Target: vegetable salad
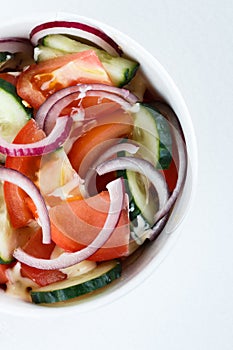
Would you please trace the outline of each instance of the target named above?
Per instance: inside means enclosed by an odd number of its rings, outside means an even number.
[[[155,240],[164,228],[177,198],[184,184],[186,172],[186,152],[184,138],[177,118],[172,110],[148,85],[138,62],[128,58],[115,41],[99,29],[83,23],[62,21],[41,23],[32,29],[27,38],[0,38],[0,153],[1,157],[0,176],[0,284],[2,291],[36,304],[47,304],[63,302],[93,293],[120,278],[125,261],[148,241]]]

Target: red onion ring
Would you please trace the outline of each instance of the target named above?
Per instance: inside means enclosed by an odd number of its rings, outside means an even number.
[[[37,45],[40,39],[49,34],[65,34],[74,35],[81,38],[86,39],[93,42],[113,56],[117,55],[117,56],[122,54],[122,50],[115,41],[104,32],[98,28],[87,24],[83,23],[68,21],[54,21],[50,22],[44,23],[37,26],[31,31],[30,35],[30,39],[33,45]]]
[[[116,226],[120,216],[120,214],[124,204],[125,195],[123,183],[121,179],[116,179],[108,184],[107,187],[110,197],[110,206],[109,210],[104,226],[98,235],[89,246],[79,251],[72,253],[65,253],[61,254],[58,258],[48,260],[36,258],[26,253],[20,248],[18,248],[14,251],[13,256],[19,261],[28,265],[36,268],[49,270],[60,269],[68,267],[76,264],[88,258],[96,252],[100,248],[104,245],[109,238]]]
[[[101,104],[96,105],[92,105],[85,108],[82,107],[84,106],[80,106],[78,112],[80,112],[80,118],[83,112],[83,118],[84,120],[84,115],[86,120],[90,120],[98,119],[100,115],[102,117],[109,115],[113,113],[118,109],[120,108],[119,104],[117,108],[116,107],[116,103],[112,101],[110,102],[106,102]],[[76,111],[74,108],[74,115]],[[75,115],[75,120],[77,119]]]
[[[165,226],[168,220],[169,216],[168,212],[167,214],[162,217],[162,218],[157,221],[155,225],[151,228],[150,234],[147,238],[151,241],[155,240],[158,236]]]
[[[110,99],[115,102],[120,104],[124,109],[129,110],[138,100],[136,96],[131,93],[126,89],[123,89],[103,84],[79,84],[74,86],[68,87],[60,90],[51,95],[41,106],[38,110],[36,114],[35,118],[40,128],[44,130],[47,135],[52,126],[55,122],[56,118],[60,115],[61,111],[75,99],[80,99],[86,96],[94,96],[105,97]],[[102,93],[105,91],[106,95]]]
[[[168,212],[166,211],[167,205],[169,194],[167,184],[162,175],[151,163],[143,159],[131,157],[120,157],[113,159],[109,160],[102,163],[96,167],[96,170],[99,175],[103,175],[104,174],[112,171],[123,170],[125,169],[137,172],[147,177],[151,182],[155,188],[158,194],[159,202],[159,209],[154,218],[155,223]]]
[[[9,37],[5,38],[1,38],[0,41],[0,52],[7,51],[11,53],[15,53],[19,52],[30,53],[32,56],[33,54],[33,47],[29,39],[18,37]]]
[[[43,243],[48,245],[51,241],[50,228],[50,221],[46,205],[43,198],[35,184],[28,178],[24,175],[16,170],[8,168],[0,167],[0,180],[10,182],[24,190],[31,198],[36,206],[39,218],[39,221],[42,227],[43,237]]]
[[[164,115],[168,120],[170,124],[176,145],[178,154],[178,160],[179,164],[178,169],[178,176],[176,185],[166,205],[166,212],[169,211],[174,204],[182,189],[185,181],[187,169],[187,153],[185,145],[185,142],[183,138],[183,133],[177,117],[171,108],[163,103],[157,101],[154,105],[159,109],[160,113]]]
[[[43,128],[46,134],[49,134],[61,112],[61,111],[73,101],[80,98],[80,94],[82,99],[82,93],[78,92],[79,93],[75,93],[69,94],[70,95],[64,97],[55,103],[50,109],[44,120],[44,128]],[[84,96],[88,96],[104,98],[110,99],[115,102],[119,104],[125,110],[131,110],[129,109],[133,107],[131,105],[119,96],[109,93],[101,91],[87,91]]]
[[[53,151],[60,147],[64,143],[68,137],[72,126],[73,121],[72,118],[66,117],[61,117],[56,120],[55,126],[50,134],[45,138],[39,141],[34,143],[24,144],[18,144],[8,143],[7,141],[0,137],[0,152],[6,155],[13,156],[27,156],[42,155]]]
[[[123,142],[114,145],[108,148],[92,165],[88,171],[85,177],[84,182],[86,193],[88,193],[88,188],[91,180],[96,171],[97,166],[105,161],[109,158],[118,153],[123,151],[131,154],[135,154],[138,151],[139,147],[132,143],[127,142]]]
[[[92,83],[94,84],[82,84],[83,88],[85,85],[87,89],[94,90],[104,91],[118,95],[125,99],[128,102],[132,104],[138,102],[138,97],[136,96],[127,89],[123,88],[119,88],[117,87],[104,84]]]

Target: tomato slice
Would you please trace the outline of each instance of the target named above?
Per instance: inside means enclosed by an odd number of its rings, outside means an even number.
[[[67,275],[61,271],[57,270],[44,270],[35,268],[21,263],[21,273],[23,277],[27,277],[37,283],[40,286],[44,286],[56,282],[66,279]],[[27,253],[38,258],[49,259],[53,250],[55,246],[55,243],[45,244],[42,243],[42,233],[41,229],[38,229],[31,238],[25,245],[22,249]]]
[[[167,169],[163,169],[161,172],[165,179],[167,183],[169,191],[172,192],[175,188],[177,181],[178,177],[178,173],[179,161],[178,153],[175,141],[173,138],[172,145],[172,159],[170,164],[168,168]]]
[[[51,59],[32,65],[26,70],[20,74],[17,84],[17,91],[20,97],[27,101],[30,105],[36,109],[44,102],[47,97],[56,91],[69,86],[79,83],[101,83],[111,85],[113,85],[101,62],[96,54],[92,49],[77,53],[69,54]]]
[[[6,274],[6,270],[10,267],[8,266],[10,265],[0,264],[0,285],[3,284],[7,283],[8,282],[8,278]]]
[[[133,127],[133,123],[132,116],[118,108],[116,110],[116,104],[108,103],[103,103],[100,107],[101,112],[99,113],[99,107],[96,115],[99,114],[96,120],[94,125],[97,125],[86,132],[75,141],[68,155],[70,161],[73,168],[78,172],[81,177],[85,177],[86,174],[92,163],[97,160],[99,156],[111,146],[119,142],[123,138],[128,138],[131,134]],[[116,178],[115,172],[113,172],[100,176],[96,175],[96,181],[91,182],[88,189],[90,194],[96,194],[96,188],[98,193],[106,189],[106,184]],[[92,116],[91,107],[87,108]]]
[[[15,185],[7,182],[4,182],[4,196],[11,223],[14,228],[19,228],[25,226],[34,218],[31,211],[27,206],[26,199],[28,196],[22,189]],[[7,156],[5,166],[19,171],[28,177],[33,181],[37,180],[36,179],[36,174],[39,168],[40,164],[41,156],[25,157],[13,157]],[[23,144],[34,142],[38,141],[44,138],[44,132],[40,129],[38,127],[35,121],[32,118],[20,131],[14,140],[14,143]]]
[[[162,173],[165,178],[166,181],[170,192],[172,192],[175,188],[178,176],[178,173],[176,165],[174,159],[172,159],[171,163],[168,169],[163,169]]]
[[[64,250],[73,252],[82,249],[91,243],[99,233],[105,222],[109,208],[109,193],[104,191],[95,196],[87,198],[86,200],[78,200],[65,203],[54,207],[50,209],[51,231],[53,241]],[[127,210],[123,208],[118,223],[112,234],[104,246],[91,256],[89,260],[98,261],[108,260],[128,255],[129,239],[130,232],[129,223],[129,219]]]
[[[5,73],[0,73],[0,78],[3,79],[12,84],[15,86],[17,82],[17,76],[11,75],[13,74]]]
[[[98,156],[104,152],[108,148],[122,138],[129,137],[133,128],[133,124],[132,115],[125,113],[121,110],[113,112],[113,114],[101,117],[101,115],[96,121],[96,126],[92,128],[86,132],[75,141],[68,155],[68,157],[74,169],[79,173],[81,177],[84,177],[86,172],[89,168],[92,162],[96,160]]]
[[[54,248],[55,248],[55,244],[56,243],[52,242],[49,244],[43,244],[42,241],[42,232],[41,228],[39,228],[35,230],[35,231],[28,241],[25,244],[22,248],[25,252],[33,256],[38,258],[49,259]]]

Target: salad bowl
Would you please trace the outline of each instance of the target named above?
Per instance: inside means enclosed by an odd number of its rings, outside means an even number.
[[[21,300],[20,296],[15,297],[0,290],[0,308],[2,313],[20,314],[29,315],[57,315],[58,313],[77,312],[82,312],[96,308],[111,302],[123,296],[131,290],[140,285],[160,264],[167,255],[177,238],[182,229],[185,219],[190,209],[195,192],[197,180],[197,153],[196,142],[191,117],[183,98],[177,87],[170,76],[159,62],[139,44],[118,30],[98,21],[80,16],[63,13],[56,14],[40,14],[35,17],[31,16],[26,18],[22,18],[5,23],[1,23],[0,27],[1,37],[5,38],[18,37],[28,38],[33,28],[36,28],[44,23],[49,23],[55,21],[65,22],[70,21],[80,23],[84,23],[89,28],[95,27],[99,31],[104,32],[108,38],[107,43],[105,39],[101,38],[105,45],[110,46],[110,50],[121,50],[127,58],[139,63],[141,80],[156,99],[170,106],[170,107],[178,118],[185,146],[187,163],[186,168],[185,179],[179,192],[168,219],[156,238],[141,247],[131,256],[124,263],[121,277],[107,287],[87,296],[78,298],[73,301],[46,306],[39,306],[29,302]],[[89,30],[87,40],[89,40],[91,35],[96,35],[96,32],[92,33]],[[134,92],[140,94],[137,85]],[[38,33],[36,32],[34,36],[34,41]],[[117,42],[116,48],[113,43]],[[139,79],[138,84],[142,84]]]

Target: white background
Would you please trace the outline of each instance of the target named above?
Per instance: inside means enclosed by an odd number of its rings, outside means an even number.
[[[192,117],[198,141],[199,161],[199,174],[198,187],[195,201],[178,240],[169,255],[157,270],[140,286],[112,304],[90,312],[61,318],[33,319],[15,317],[2,314],[0,309],[0,349],[61,349],[65,348],[82,349],[113,349],[201,350],[233,350],[233,237],[232,202],[233,188],[232,143],[233,131],[232,123],[233,111],[232,101],[233,59],[233,3],[229,0],[185,0],[119,0],[115,1],[105,0],[65,0],[36,1],[21,0],[13,3],[5,1],[1,3],[0,19],[8,19],[40,11],[64,11],[86,16],[102,21],[122,31],[138,41],[160,61],[174,79],[185,99]]]

